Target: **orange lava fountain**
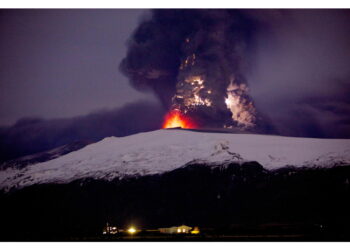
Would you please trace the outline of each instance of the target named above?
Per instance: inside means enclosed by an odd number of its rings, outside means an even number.
[[[197,127],[195,123],[188,117],[187,117],[184,115],[178,110],[172,110],[165,116],[165,120],[162,128],[174,128],[178,127],[190,129],[191,128],[195,128]]]

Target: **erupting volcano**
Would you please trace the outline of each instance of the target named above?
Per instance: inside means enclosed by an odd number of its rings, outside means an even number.
[[[172,110],[165,116],[165,120],[162,128],[174,128],[178,127],[185,128],[197,128],[197,126],[194,121],[190,118],[184,115],[178,110]]]
[[[196,121],[197,126],[220,128],[235,128],[242,131],[256,129],[259,125],[259,115],[250,96],[247,80],[245,76],[245,67],[248,63],[248,38],[252,30],[246,28],[249,21],[238,12],[234,10],[171,10],[165,11],[152,11],[152,17],[141,23],[135,32],[129,45],[127,57],[122,60],[121,67],[122,72],[129,77],[133,86],[140,90],[151,88],[166,108],[170,110],[163,127],[173,127],[194,128],[193,122],[188,121],[189,117]]]

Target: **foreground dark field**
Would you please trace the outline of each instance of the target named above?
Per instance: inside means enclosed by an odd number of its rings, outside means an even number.
[[[231,164],[227,167],[193,164],[161,175],[116,179],[110,182],[99,180],[85,179],[66,184],[54,184],[36,185],[19,190],[14,190],[0,195],[0,240],[5,241],[128,241],[308,241],[350,241],[350,166],[336,166],[332,168],[285,168],[270,172],[255,162],[242,164]],[[174,236],[146,233],[146,230],[164,227],[178,226],[182,224],[199,227],[201,231],[200,235]],[[131,224],[144,231],[134,235],[102,236],[102,230],[107,222],[120,228],[128,228]]]
[[[67,242],[75,241],[106,242],[104,241],[123,242],[127,242],[131,241],[142,242],[154,241],[158,242],[169,241],[173,242],[198,241],[229,241],[246,242],[257,241],[261,242],[264,241],[269,242],[273,241],[284,242],[297,241],[301,242],[306,241],[349,241],[349,234],[341,234],[315,227],[310,227],[307,229],[303,226],[300,225],[292,231],[284,230],[286,225],[277,227],[272,231],[267,224],[267,226],[258,226],[257,228],[249,230],[241,230],[221,232],[217,231],[203,232],[198,235],[176,235],[154,234],[145,234],[141,233],[136,235],[109,235],[70,237],[62,237],[55,235],[48,236],[43,239],[42,237],[19,237],[15,235],[5,240],[8,241],[69,241]]]
[[[249,228],[242,226],[237,226],[237,228],[229,230],[205,229],[198,235],[175,235],[153,234],[142,233],[135,235],[113,235],[93,237],[87,237],[67,238],[68,241],[113,241],[117,242],[138,241],[238,241],[242,242],[257,241],[306,241],[349,241],[349,234],[341,234],[333,232],[330,228],[326,229],[317,225],[256,225]]]

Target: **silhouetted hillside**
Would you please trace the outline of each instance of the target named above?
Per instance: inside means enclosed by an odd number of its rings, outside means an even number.
[[[136,177],[110,181],[83,179],[66,184],[53,184],[35,185],[7,193],[2,193],[0,197],[1,209],[0,219],[1,223],[0,240],[51,240],[70,239],[74,237],[92,237],[100,235],[103,227],[107,221],[119,227],[124,227],[132,224],[142,228],[155,228],[182,224],[195,225],[215,233],[225,232],[238,233],[248,229],[267,233],[273,228],[278,233],[282,233],[288,228],[294,232],[318,240],[350,240],[350,197],[349,192],[350,166],[342,166],[331,168],[284,168],[273,171],[266,170],[257,162],[241,164],[231,164],[227,167],[194,164],[159,175]]]

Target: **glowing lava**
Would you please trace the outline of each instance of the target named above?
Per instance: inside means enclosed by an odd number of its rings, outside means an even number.
[[[193,121],[188,117],[184,116],[179,110],[172,110],[166,115],[165,120],[163,126],[163,128],[174,128],[178,127],[185,128],[195,128],[197,127]]]

